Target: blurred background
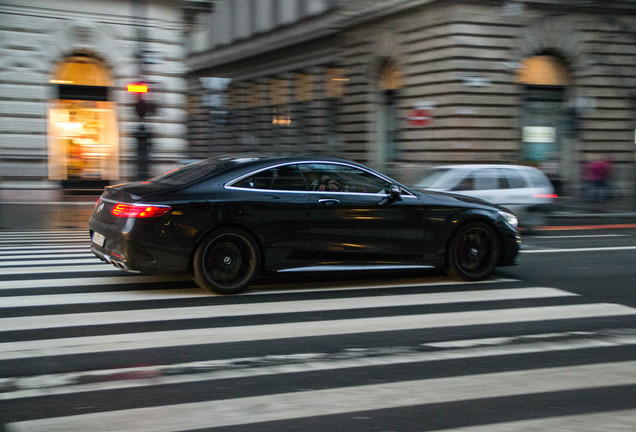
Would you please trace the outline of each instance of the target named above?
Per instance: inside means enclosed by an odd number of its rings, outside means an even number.
[[[424,168],[449,163],[504,163],[537,166],[551,179],[564,202],[579,203],[587,180],[585,166],[600,161],[607,165],[608,207],[633,210],[636,206],[636,0],[384,0],[63,0],[3,0],[0,4],[0,201],[6,205],[19,202],[50,203],[88,201],[106,185],[147,178],[189,161],[221,154],[322,154],[357,160],[409,184]]]

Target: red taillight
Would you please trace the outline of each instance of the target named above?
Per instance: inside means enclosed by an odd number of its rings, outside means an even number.
[[[157,206],[149,205],[127,204],[120,203],[115,205],[111,212],[114,216],[118,217],[139,218],[156,217],[164,215],[171,210],[171,206]]]
[[[534,194],[533,197],[536,198],[551,198],[555,199],[558,198],[558,194]]]
[[[95,204],[94,207],[97,208],[97,207],[101,201],[101,197],[99,198],[98,199]]]

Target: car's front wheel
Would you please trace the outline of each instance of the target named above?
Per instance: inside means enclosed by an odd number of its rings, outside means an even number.
[[[499,260],[500,254],[500,242],[498,236],[491,227],[483,223],[477,222],[473,222],[460,227],[451,240],[449,247],[448,254],[449,274],[454,278],[471,281],[479,280],[485,278],[493,272]]]
[[[258,245],[251,235],[241,229],[223,229],[215,231],[206,236],[197,249],[194,258],[193,266],[195,282],[201,287],[219,294],[236,294],[246,290],[256,277],[260,266],[260,255]]]

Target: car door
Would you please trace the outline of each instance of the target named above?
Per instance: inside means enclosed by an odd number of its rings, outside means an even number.
[[[355,261],[373,263],[417,262],[423,252],[425,212],[418,198],[403,190],[399,199],[391,199],[391,182],[369,171],[343,163],[301,163],[300,168],[309,186],[309,206],[310,230],[312,245],[317,260],[323,263],[338,263]]]
[[[502,180],[502,187],[506,190],[507,196],[507,204],[511,206],[530,205],[533,203],[535,191],[530,186],[526,179],[521,174],[518,170],[507,168],[502,168],[500,169]]]
[[[289,266],[304,260],[311,249],[307,208],[308,200],[307,187],[296,163],[274,166],[259,170],[230,183],[227,188],[235,191],[236,197],[240,204],[234,214],[236,222],[248,227],[258,234],[266,254],[265,265],[270,268]]]

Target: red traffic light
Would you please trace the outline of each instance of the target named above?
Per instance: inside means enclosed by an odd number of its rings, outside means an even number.
[[[144,83],[131,83],[127,85],[127,90],[128,92],[137,93],[147,93],[148,91],[148,85]]]

